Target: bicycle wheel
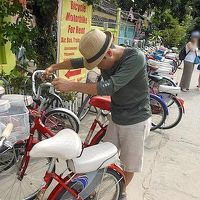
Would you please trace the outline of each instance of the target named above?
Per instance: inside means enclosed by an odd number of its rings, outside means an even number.
[[[168,113],[167,108],[167,107],[163,101],[157,96],[155,95],[151,95],[150,98],[150,103],[152,114],[152,126],[150,130],[152,131],[157,129],[161,127],[165,121]]]
[[[19,155],[18,149],[15,149],[14,147],[10,149],[8,149],[2,153],[0,153],[0,173],[6,170],[7,170],[12,167],[15,163],[15,162]]]
[[[88,194],[88,197],[84,199],[86,200],[115,200],[119,199],[119,197],[122,191],[123,185],[124,184],[123,177],[115,171],[111,169],[107,169],[107,170],[104,175],[101,183],[96,187],[92,193],[93,194]],[[72,200],[74,199],[70,193],[64,189],[62,189],[57,195],[55,199],[56,200]],[[84,188],[83,184],[79,183],[81,182],[76,182],[74,183],[70,182],[70,187],[74,189],[77,193],[80,193]]]
[[[56,134],[57,133],[61,130],[68,128],[73,129],[77,134],[79,131],[79,121],[75,114],[68,110],[63,108],[56,108],[58,109],[54,109],[47,113],[42,117],[42,121],[44,125],[48,127],[52,132]]]
[[[159,86],[162,85],[177,87],[176,83],[174,81],[167,77],[162,77],[162,79],[157,82],[156,82],[152,80],[149,81],[150,88],[156,93],[160,92],[159,91]]]
[[[57,95],[52,94],[48,94],[49,98],[48,97],[48,102],[44,110],[49,111],[55,108],[62,108],[64,107],[62,99]]]
[[[166,103],[168,108],[169,114],[168,114],[164,124],[163,124],[161,128],[164,129],[170,129],[178,125],[182,118],[183,112],[183,108],[181,104],[178,100],[173,94],[162,92],[158,93],[158,95],[162,97],[162,98]]]
[[[44,158],[40,159],[41,158],[30,158],[26,171],[23,177],[19,177],[20,171],[20,166],[23,159],[23,155],[20,155],[13,166],[7,170],[0,173],[0,196],[2,200],[19,200],[26,199],[27,196],[30,196],[30,194],[34,194],[38,192],[38,191],[41,187],[43,183],[43,179],[42,178],[47,170],[49,165],[49,160]]]
[[[86,116],[89,111],[91,107],[89,103],[89,101],[91,97],[89,94],[83,101],[82,105],[81,106],[78,110],[78,111],[77,115],[80,120],[81,120]]]

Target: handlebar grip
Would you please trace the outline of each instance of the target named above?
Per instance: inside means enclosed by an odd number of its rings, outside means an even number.
[[[9,137],[11,133],[13,128],[13,124],[12,123],[8,123],[2,134],[2,136],[5,136],[3,137],[8,138]]]

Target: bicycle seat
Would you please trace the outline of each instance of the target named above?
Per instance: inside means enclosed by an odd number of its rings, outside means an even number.
[[[164,92],[176,95],[177,94],[179,94],[181,90],[180,91],[180,87],[169,86],[165,85],[160,85],[159,87],[159,91],[162,92]]]
[[[157,82],[158,82],[163,79],[163,77],[149,74],[148,76],[152,81]]]
[[[111,100],[110,96],[95,96],[91,98],[89,102],[90,105],[95,107],[97,108],[101,108],[99,109],[110,111],[111,107],[110,106]]]
[[[154,66],[148,65],[148,69],[152,71],[155,71],[159,69],[157,66]]]
[[[59,158],[65,160],[72,159],[77,157],[80,156],[80,155],[82,151],[82,143],[80,138],[76,132],[70,129],[64,129],[60,131],[55,135],[56,136],[44,140],[40,142],[35,145],[34,146],[30,152],[30,156],[33,157],[50,157]]]
[[[72,160],[67,160],[69,169],[75,173],[84,173],[93,171],[107,167],[112,164],[115,163],[118,159],[118,151],[116,147],[116,146],[111,143],[107,142],[106,142],[104,143],[103,143],[88,147],[83,150],[81,157],[72,159]]]

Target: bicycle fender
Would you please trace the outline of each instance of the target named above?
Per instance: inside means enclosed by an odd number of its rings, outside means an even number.
[[[120,167],[115,164],[110,164],[112,165],[108,166],[108,168],[114,170],[115,171],[123,177],[125,183],[126,178],[125,180],[125,175],[123,171]]]
[[[175,96],[175,97],[180,104],[183,110],[183,113],[185,113],[184,100],[182,98]]]
[[[80,120],[79,119],[72,111],[65,108],[55,108],[51,109],[49,112],[45,113],[48,114],[54,111],[60,111],[65,112],[73,117],[74,117],[74,118],[80,126]]]

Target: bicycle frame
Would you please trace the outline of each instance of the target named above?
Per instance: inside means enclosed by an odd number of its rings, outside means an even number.
[[[91,146],[97,144],[99,140],[99,138],[101,138],[105,135],[107,128],[108,125],[106,124],[107,120],[105,123],[100,122],[100,119],[99,119],[102,114],[102,112],[103,111],[99,110],[97,115],[91,126],[89,131],[86,137],[86,138],[83,143],[84,146]],[[97,125],[101,126],[100,127],[100,130],[96,133],[94,137],[92,138],[94,131],[95,130]]]
[[[21,180],[22,180],[26,170],[27,169],[30,158],[29,153],[34,145],[40,141],[35,138],[34,139],[35,131],[36,131],[41,135],[39,136],[43,136],[46,138],[53,137],[55,134],[47,127],[42,123],[41,117],[45,115],[45,110],[46,112],[47,107],[44,106],[48,103],[49,103],[48,98],[42,98],[40,106],[36,105],[34,109],[29,109],[29,113],[34,117],[33,123],[33,127],[31,127],[30,134],[30,135],[27,141],[26,142],[24,155],[22,160],[20,164],[19,171],[18,179]],[[35,94],[38,98],[36,99],[40,100],[41,88],[39,88],[37,95],[35,87],[33,90]],[[48,83],[44,83],[43,86],[45,86],[49,87],[49,85]],[[33,85],[35,81],[34,76],[33,75]],[[34,74],[39,72],[35,71]],[[40,70],[39,73],[41,72]]]
[[[53,132],[52,132],[46,127],[44,125],[41,121],[40,116],[36,110],[30,110],[29,108],[29,112],[34,116],[34,125],[35,126],[31,127],[30,135],[26,143],[24,156],[20,165],[19,170],[19,177],[18,177],[20,180],[24,178],[23,177],[27,168],[30,158],[29,153],[34,145],[40,141],[35,138],[34,139],[35,132],[37,129],[38,133],[47,138],[52,137],[54,136]]]
[[[42,199],[52,180],[53,179],[58,183],[54,189],[53,189],[48,198],[48,200],[55,200],[57,196],[61,191],[63,188],[67,191],[77,200],[84,200],[79,196],[78,192],[71,188],[69,184],[71,180],[75,178],[80,176],[80,174],[75,174],[72,172],[64,178],[61,177],[61,175],[59,175],[54,172],[52,172],[56,161],[55,157],[54,159],[52,159],[52,160],[48,170],[45,175],[44,180],[45,184],[41,189],[37,195],[37,199]],[[117,173],[121,174],[125,181],[125,177],[123,172],[117,165],[113,164],[108,167],[109,168],[116,171]]]

